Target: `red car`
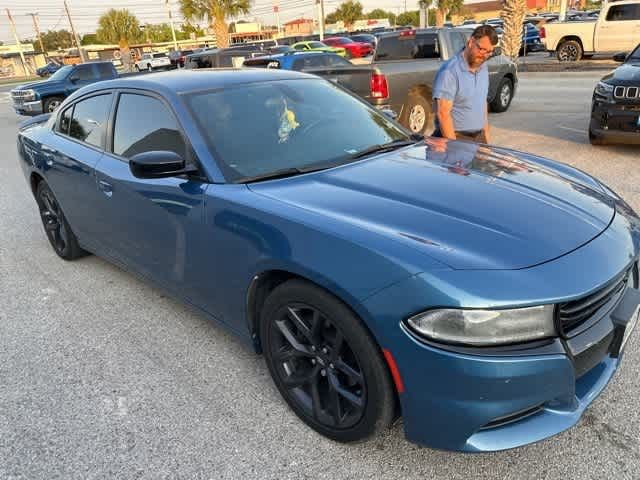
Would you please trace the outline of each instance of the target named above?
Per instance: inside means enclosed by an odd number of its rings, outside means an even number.
[[[373,48],[369,43],[357,42],[345,37],[333,37],[324,39],[323,43],[329,46],[345,48],[347,52],[347,57],[354,58],[364,57],[373,53]]]

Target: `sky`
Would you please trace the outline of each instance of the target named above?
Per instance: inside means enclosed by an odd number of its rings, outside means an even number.
[[[5,9],[8,8],[15,22],[18,35],[21,40],[36,37],[32,17],[27,13],[38,13],[41,31],[44,32],[50,29],[70,29],[68,20],[65,14],[63,0],[5,0],[0,11],[0,41],[13,44],[13,37]],[[67,0],[75,27],[79,35],[95,32],[99,16],[110,8],[127,8],[135,14],[141,23],[159,23],[168,22],[168,16],[164,0],[114,0],[105,2],[100,0]],[[300,17],[317,18],[317,8],[314,0],[280,0],[280,19],[281,23]],[[376,8],[381,8],[401,14],[405,9],[412,10],[417,9],[417,0],[360,0],[366,12]],[[255,19],[266,24],[276,24],[272,10],[273,0],[252,0],[252,12],[243,19],[251,20]],[[180,24],[183,19],[179,12],[179,0],[168,0],[176,24]],[[340,4],[340,0],[325,0],[325,15],[333,11]],[[471,0],[464,3],[471,3],[478,0]]]

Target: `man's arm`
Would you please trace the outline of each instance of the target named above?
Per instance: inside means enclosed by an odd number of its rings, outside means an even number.
[[[490,143],[490,128],[488,120],[488,105],[487,103],[487,107],[485,110],[485,121],[483,129],[485,139],[485,143]]]
[[[441,98],[435,98],[436,110],[436,114],[441,134],[445,138],[456,140],[455,130],[453,119],[451,113],[453,106],[453,101]]]

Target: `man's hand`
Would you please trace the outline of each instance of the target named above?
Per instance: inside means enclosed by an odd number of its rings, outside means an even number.
[[[490,129],[488,119],[488,105],[487,103],[487,108],[485,111],[485,123],[483,128],[484,138],[485,136],[484,142],[487,144],[491,143],[490,142]]]
[[[444,99],[438,99],[435,99],[436,113],[441,134],[445,138],[456,140],[456,138],[453,120],[451,113],[453,106],[453,101]]]

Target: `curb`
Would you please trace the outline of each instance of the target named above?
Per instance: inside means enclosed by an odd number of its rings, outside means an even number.
[[[551,63],[523,63],[518,65],[518,72],[579,72],[602,71],[608,71],[613,70],[618,67],[621,63],[607,62],[588,62],[568,62],[564,63],[559,62]]]

